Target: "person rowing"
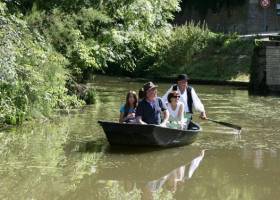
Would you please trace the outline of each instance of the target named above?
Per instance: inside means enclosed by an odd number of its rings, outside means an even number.
[[[188,76],[185,74],[181,74],[176,78],[177,84],[171,86],[170,88],[165,94],[162,98],[162,100],[166,103],[168,103],[168,95],[173,91],[177,91],[180,97],[179,96],[179,101],[183,103],[184,105],[184,117],[190,120],[191,120],[193,112],[193,107],[194,107],[196,111],[200,112],[200,118],[204,119],[208,119],[207,118],[204,106],[195,91],[192,87],[188,85]]]
[[[143,88],[144,92],[144,98],[141,102],[140,101],[136,110],[136,121],[141,124],[151,124],[160,125],[165,127],[168,121],[169,117],[169,113],[167,109],[166,104],[163,103],[162,99],[157,96],[157,87],[159,87],[155,85],[151,82],[147,82],[149,83],[144,84]],[[161,120],[161,112],[163,115],[163,120]]]

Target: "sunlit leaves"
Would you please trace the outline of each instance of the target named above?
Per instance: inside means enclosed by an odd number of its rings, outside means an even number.
[[[45,4],[38,0],[33,0],[36,2],[28,15],[25,17],[31,26],[37,28],[40,32],[44,34],[57,50],[65,56],[70,62],[68,66],[76,77],[79,73],[83,75],[93,71],[104,71],[113,66],[119,68],[119,71],[124,71],[133,72],[137,67],[141,68],[144,63],[149,64],[151,56],[155,56],[160,46],[163,39],[170,35],[172,28],[168,20],[173,20],[173,14],[180,9],[178,0],[135,0],[118,0],[104,1],[100,0],[96,1],[84,1],[60,2],[56,4]]]
[[[5,14],[0,19],[5,23],[1,23],[0,36],[0,94],[0,123],[8,123],[13,124],[20,123],[25,119],[29,117],[41,115],[48,115],[54,107],[59,106],[58,102],[64,102],[64,108],[69,107],[74,102],[80,103],[75,97],[68,97],[66,94],[65,82],[67,78],[67,72],[65,68],[67,62],[62,55],[54,51],[52,47],[46,42],[44,38],[35,32],[31,32],[25,21],[13,15]]]

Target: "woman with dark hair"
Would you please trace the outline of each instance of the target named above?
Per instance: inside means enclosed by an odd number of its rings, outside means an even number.
[[[123,105],[120,109],[120,115],[119,122],[122,123],[131,123],[135,122],[135,116],[136,108],[138,104],[138,99],[135,91],[129,91],[126,96],[126,101],[125,105]]]
[[[167,107],[168,110],[170,115],[169,118],[169,125],[174,126],[180,125],[180,127],[182,127],[184,123],[184,105],[183,103],[179,101],[180,96],[178,92],[176,91],[174,91],[169,93],[167,98],[168,102]]]

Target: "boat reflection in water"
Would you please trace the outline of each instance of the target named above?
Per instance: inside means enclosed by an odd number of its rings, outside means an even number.
[[[108,177],[111,180],[105,180],[100,178],[98,182],[103,189],[102,196],[111,196],[118,195],[114,197],[119,198],[125,196],[129,196],[132,194],[137,195],[136,199],[153,199],[158,197],[160,199],[164,197],[165,199],[169,199],[168,196],[172,199],[178,189],[186,183],[186,181],[190,180],[201,163],[204,157],[206,150],[202,150],[199,155],[191,160],[186,165],[181,165],[173,170],[157,179],[153,179],[152,175],[147,172],[145,174],[145,170],[154,171],[161,171],[161,167],[162,168],[166,167],[161,165],[156,165],[156,169],[154,169],[155,165],[143,168],[142,169],[143,177],[137,179],[137,175],[139,178],[139,173],[135,167],[134,169],[136,173],[135,177],[130,173],[130,169],[133,165],[130,167],[127,166],[122,169],[127,171],[126,176],[120,176],[114,180]],[[111,188],[118,188],[118,192],[114,189]],[[141,162],[138,166],[143,166]]]

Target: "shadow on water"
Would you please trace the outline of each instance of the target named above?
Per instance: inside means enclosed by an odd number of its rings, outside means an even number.
[[[155,152],[160,151],[164,151],[164,149],[162,148],[157,147],[153,147],[133,146],[111,146],[109,145],[106,149],[105,153],[112,154],[141,154]]]
[[[100,138],[101,139],[86,141],[87,140],[79,141],[69,141],[64,147],[64,151],[66,152],[66,156],[74,152],[85,153],[102,153],[100,152],[107,154],[142,154],[154,152],[162,151],[174,148],[176,147],[172,147],[164,148],[160,147],[136,146],[125,146],[127,145],[119,146],[112,146],[108,143],[106,139]]]
[[[70,141],[64,146],[64,150],[66,153],[67,156],[73,152],[86,153],[99,153],[104,152],[105,149],[108,148],[108,144],[105,139],[101,138],[100,139],[88,141],[84,140],[80,141]]]

